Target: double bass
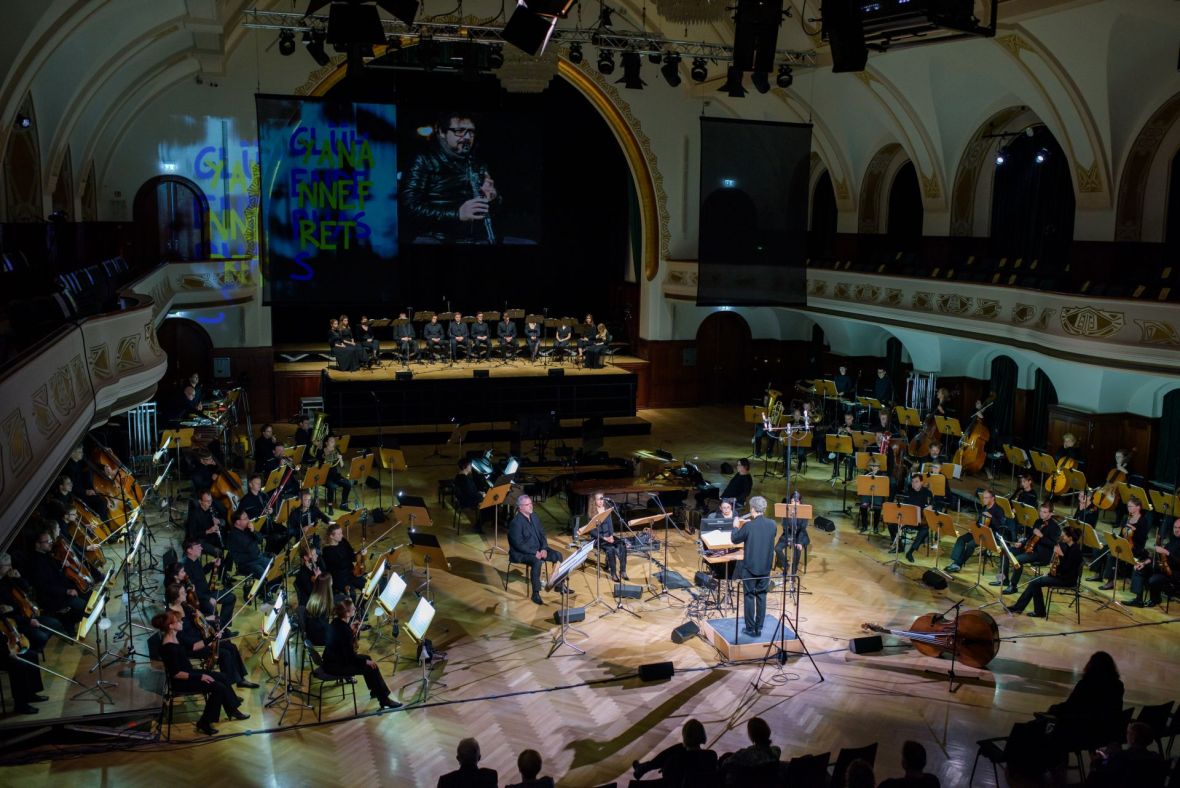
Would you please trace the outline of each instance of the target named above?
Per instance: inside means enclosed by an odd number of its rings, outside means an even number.
[[[961,466],[964,472],[973,474],[977,473],[982,469],[986,459],[986,446],[990,438],[990,431],[983,419],[982,415],[995,401],[993,396],[974,413],[968,426],[964,432],[952,461],[955,464]]]
[[[870,623],[863,624],[862,629],[882,634],[889,634],[910,639],[921,655],[936,657],[946,653],[953,653],[957,661],[974,668],[983,669],[997,656],[1000,644],[998,626],[991,615],[981,610],[969,610],[961,613],[957,618],[948,618],[939,613],[928,613],[916,618],[909,630],[897,630]]]
[[[144,491],[135,479],[134,475],[120,459],[113,450],[101,444],[91,436],[96,446],[91,451],[90,458],[92,465],[101,471],[100,476],[117,484],[122,493],[119,497],[135,508],[142,504],[144,497]]]

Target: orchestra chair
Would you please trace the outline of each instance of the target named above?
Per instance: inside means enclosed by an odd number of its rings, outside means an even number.
[[[1001,785],[998,774],[998,766],[1008,764],[1012,754],[1012,742],[1022,742],[1021,749],[1026,752],[1035,745],[1046,745],[1043,732],[1044,724],[1039,720],[1016,722],[1007,736],[978,740],[978,747],[968,785],[972,785],[980,757],[984,757],[992,763],[995,785]]]
[[[780,784],[805,788],[820,788],[828,784],[828,769],[830,758],[830,752],[826,753],[794,757],[785,765],[784,776]],[[770,767],[782,768],[781,762],[766,765],[767,771],[766,776],[772,777],[776,772],[770,771]],[[773,784],[757,781],[752,784]]]
[[[1141,707],[1135,721],[1147,724],[1152,730],[1155,737],[1157,747],[1162,757],[1164,754],[1163,739],[1168,729],[1168,723],[1173,711],[1174,701],[1169,701],[1165,703],[1154,705],[1148,705]]]
[[[165,741],[170,741],[171,732],[174,716],[174,706],[177,698],[191,698],[198,695],[207,703],[209,691],[200,690],[180,691],[174,689],[170,678],[165,673],[164,680],[165,684],[164,689],[163,725],[165,733],[164,737]]]
[[[1047,621],[1051,613],[1051,608],[1054,595],[1055,592],[1064,596],[1072,596],[1071,606],[1075,608],[1076,618],[1076,622],[1079,626],[1081,622],[1080,616],[1081,608],[1081,583],[1084,572],[1080,571],[1073,587],[1047,586],[1045,597],[1045,620]]]
[[[338,676],[330,673],[324,668],[321,655],[309,639],[305,638],[304,643],[305,654],[309,657],[313,668],[310,674],[308,689],[308,698],[316,700],[316,714],[317,722],[322,720],[323,697],[325,685],[341,688],[341,700],[351,693],[354,709],[354,717],[359,713],[356,696],[356,680],[351,676]],[[318,682],[318,693],[316,692],[317,686],[315,682]]]
[[[841,748],[832,767],[831,777],[829,783],[834,788],[842,788],[845,783],[845,776],[848,766],[852,761],[860,759],[865,761],[872,767],[875,763],[875,758],[879,744],[875,742],[864,747],[856,748]]]
[[[522,569],[528,564],[514,564],[509,557],[504,579],[504,590],[507,592],[510,579],[512,575],[512,566],[517,566],[522,567],[521,575],[526,584],[526,597],[531,595],[531,589],[530,576],[528,570]],[[547,583],[549,575],[549,561],[542,561],[542,578],[543,584]]]

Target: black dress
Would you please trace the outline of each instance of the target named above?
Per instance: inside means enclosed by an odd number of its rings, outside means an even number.
[[[166,674],[170,679],[173,690],[179,692],[209,692],[209,697],[199,723],[210,725],[218,721],[223,708],[231,712],[237,710],[240,704],[225,675],[218,672],[194,670],[183,646],[178,643],[165,642],[159,647]],[[206,674],[213,677],[214,681],[208,684],[201,680],[201,676]],[[188,677],[184,679],[178,679],[175,675],[184,671]]]
[[[378,668],[367,666],[368,656],[355,652],[352,630],[348,623],[339,618],[334,618],[329,626],[323,656],[324,669],[329,673],[336,676],[345,676],[362,675],[370,692],[371,697],[384,700],[388,699],[390,692]]]

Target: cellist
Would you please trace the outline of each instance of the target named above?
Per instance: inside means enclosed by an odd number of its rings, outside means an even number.
[[[183,585],[174,582],[165,589],[165,602],[168,609],[174,611],[182,617],[182,628],[177,634],[177,639],[189,657],[207,663],[212,654],[211,644],[218,635],[206,622],[204,616],[186,603],[187,593]],[[258,684],[248,680],[246,667],[239,651],[234,643],[223,638],[218,642],[216,658],[217,667],[231,683],[240,688],[248,689],[257,688]]]
[[[13,566],[11,557],[8,553],[0,552],[0,612],[6,607],[11,608],[11,616],[16,620],[19,630],[28,637],[32,649],[41,655],[51,635],[50,629],[61,632],[62,624],[56,619],[45,615],[31,602],[31,588],[28,583]]]

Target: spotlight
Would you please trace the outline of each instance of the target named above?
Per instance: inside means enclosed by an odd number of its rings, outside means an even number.
[[[694,58],[691,69],[690,74],[692,80],[698,83],[704,82],[708,77],[707,62],[703,57]]]
[[[32,123],[32,119],[28,116],[19,113],[16,117],[16,126],[21,129],[27,129],[31,127]]]
[[[744,97],[747,92],[742,83],[743,72],[740,67],[730,65],[727,70],[727,74],[725,84],[718,89],[725,92],[731,97]]]
[[[662,58],[660,52],[648,52],[648,58],[649,62],[653,65],[660,65]]]
[[[325,42],[325,34],[321,31],[305,31],[303,35],[302,41],[308,53],[319,66],[327,66],[330,62],[330,58],[326,53],[324,46]]]
[[[996,154],[995,161],[995,165],[999,166],[1004,164],[1006,160],[1006,155],[1002,152]]]
[[[597,66],[599,72],[604,75],[609,75],[614,72],[615,65],[613,57],[613,53],[607,50],[601,50],[598,55]]]
[[[490,54],[488,56],[488,66],[494,70],[501,68],[504,64],[503,47],[498,45],[496,45],[491,48]]]
[[[751,73],[751,82],[761,95],[769,92],[770,88],[768,72],[755,71]]]
[[[786,64],[780,65],[776,79],[776,83],[779,88],[785,89],[790,87],[793,83],[793,73],[790,65]]]
[[[633,51],[622,52],[621,56],[623,71],[623,76],[615,83],[622,83],[625,88],[638,90],[643,88],[646,84],[641,78],[640,73],[642,62],[640,54]]]
[[[290,56],[294,53],[296,48],[295,35],[292,30],[285,29],[280,32],[278,42],[279,51],[282,56]]]
[[[1044,163],[1048,157],[1048,152],[1043,149],[1036,153],[1034,159],[1035,163],[1040,164]]]
[[[575,42],[570,45],[568,56],[569,61],[573,64],[577,65],[583,63],[583,54],[582,47],[580,43]]]
[[[663,64],[660,70],[663,77],[670,87],[676,87],[680,85],[682,80],[679,74],[679,67],[681,60],[680,54],[676,52],[669,52],[664,55]]]

